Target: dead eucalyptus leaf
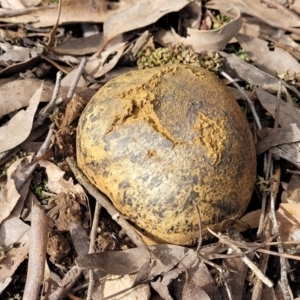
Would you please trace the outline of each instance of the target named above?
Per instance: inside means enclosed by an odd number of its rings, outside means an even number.
[[[300,169],[300,150],[299,152],[300,147],[300,143],[293,143],[289,144],[284,144],[276,147],[272,147],[268,150],[271,152],[275,155],[284,159],[288,161]]]
[[[78,23],[82,22],[103,23],[110,15],[114,14],[120,10],[125,9],[129,5],[126,1],[122,0],[117,2],[108,1],[104,0],[75,0],[77,1],[62,0],[62,9],[60,18],[59,25],[67,23]],[[50,6],[48,7],[42,7],[38,10],[36,10],[25,15],[12,18],[1,18],[3,22],[22,23],[27,23],[24,17],[31,17],[32,25],[36,28],[53,26],[56,22],[57,16],[57,6]]]
[[[264,152],[268,150],[271,147],[283,144],[286,144],[300,141],[300,130],[297,126],[296,124],[291,124],[287,127],[275,128],[269,129],[269,134],[264,138],[257,143],[256,146],[257,155],[259,155]]]
[[[241,12],[243,14],[249,15],[260,19],[267,23],[269,22],[275,25],[279,23],[283,24],[290,27],[300,27],[300,21],[296,19],[291,18],[289,14],[284,12],[269,5],[259,0],[231,0],[230,5],[238,8]],[[228,0],[209,0],[205,5],[207,8],[219,10],[226,14],[227,12],[228,4]]]
[[[16,217],[6,219],[1,225],[0,228],[0,237],[1,245],[7,247],[12,246],[12,248],[7,252],[5,257],[1,261],[0,284],[0,294],[6,286],[7,282],[7,279],[11,277],[15,272],[19,266],[27,257],[29,249],[30,237],[30,226],[25,223]]]
[[[101,57],[99,58],[95,55],[89,58],[86,65],[85,69],[86,73],[93,77],[94,78],[98,78],[110,71],[117,63],[122,55],[124,50],[126,46],[126,43],[120,43],[116,45],[104,50],[101,54]],[[114,56],[107,62],[108,57],[113,54]]]
[[[241,46],[247,51],[247,55],[253,60],[256,66],[261,70],[272,75],[288,71],[297,73],[300,69],[300,65],[296,59],[292,55],[286,51],[282,49],[277,47],[271,52],[268,46],[268,42],[258,38],[253,38],[239,33],[236,37]]]
[[[169,300],[173,300],[173,299],[170,294],[168,287],[171,282],[179,276],[182,272],[182,270],[178,268],[176,268],[170,271],[162,277],[153,282],[151,282],[151,286],[159,295],[162,299]],[[192,299],[190,298],[185,298],[188,299]]]
[[[149,262],[149,258],[147,253],[144,253],[138,248],[121,251],[111,251],[94,254],[90,254],[79,257],[76,259],[76,263],[79,267],[84,269],[89,268],[97,268],[105,270],[109,274],[121,275],[133,273],[141,269],[145,262]],[[173,245],[160,244],[155,246],[148,246],[157,259],[156,264],[150,269],[150,273],[143,279],[140,281],[145,281],[153,278],[152,276],[157,275],[163,272],[167,272],[173,268],[178,262],[178,261],[189,254],[193,255],[194,251],[195,250],[184,247]],[[115,263],[117,261],[122,262],[122,266]]]
[[[277,97],[267,92],[260,88],[256,89],[256,93],[260,102],[264,108],[265,109],[271,114],[274,119],[276,114],[277,100],[279,103],[279,117],[278,121],[281,126],[284,127],[289,127],[291,123],[292,124],[296,124],[299,129],[300,127],[300,110],[295,107],[283,101],[284,100],[277,99]]]
[[[93,295],[93,299],[110,299],[114,300],[129,299],[139,299],[146,300],[150,299],[151,293],[150,288],[148,284],[144,284],[137,286],[132,287],[135,280],[135,275],[127,275],[117,278],[107,278],[103,284],[95,284]],[[118,296],[112,296],[117,294],[118,292]]]
[[[277,221],[281,224],[280,228],[282,240],[285,241],[300,241],[300,224],[299,220],[300,214],[300,205],[299,203],[293,204],[295,203],[281,203],[279,208],[275,213]]]
[[[37,108],[40,101],[41,95],[43,88],[43,83],[35,93],[30,100],[29,105],[26,110],[22,110],[17,113],[4,125],[0,129],[0,153],[11,149],[21,144],[29,135],[31,131],[34,117]]]
[[[221,51],[220,53],[224,59],[224,71],[234,78],[239,78],[253,85],[263,87],[272,84],[277,84],[280,80],[260,70],[253,65],[247,63],[234,54],[229,54]]]
[[[2,8],[11,9],[24,9],[25,7],[21,0],[2,0],[0,1],[1,5]]]
[[[155,22],[160,18],[168,13],[178,11],[191,2],[188,0],[167,1],[163,0],[154,0],[150,1],[146,0],[141,0],[126,9],[111,15],[106,20],[103,25],[103,29],[105,40],[110,40],[114,37],[122,33],[136,29],[146,26]]]
[[[40,166],[45,168],[46,170],[47,175],[48,179],[47,186],[50,191],[55,193],[58,194],[63,193],[67,194],[70,192],[78,194],[82,194],[85,195],[83,188],[78,184],[74,184],[72,178],[68,178],[70,179],[68,181],[64,179],[65,172],[63,171],[57,166],[49,161],[45,160],[39,160],[39,164]]]
[[[41,85],[41,80],[33,78],[27,78],[23,79],[20,79],[9,82],[0,86],[0,118],[5,115],[12,112],[25,107],[28,106],[30,100],[36,91]],[[52,83],[44,82],[41,95],[40,102],[49,102],[52,96],[54,86]],[[66,94],[66,89],[62,88],[59,92],[59,96]]]
[[[286,192],[286,196],[284,200],[282,196],[282,202],[289,203],[300,204],[300,174],[292,174],[290,181],[287,184],[286,189],[285,187]]]
[[[220,28],[213,30],[200,30],[189,28],[187,30],[187,37],[182,37],[176,33],[174,29],[171,29],[171,31],[167,31],[162,29],[158,31],[155,35],[155,40],[159,43],[165,46],[172,44],[176,44],[181,43],[188,46],[192,46],[196,53],[200,53],[204,51],[215,50],[220,50],[226,47],[226,46],[231,39],[233,37],[237,34],[240,29],[242,25],[242,18],[240,12],[235,8],[229,9],[235,14],[235,18],[227,24],[224,25]]]
[[[26,174],[24,174],[24,167],[29,164],[30,160],[27,157],[16,160],[8,169],[7,172],[7,180],[4,186],[1,190],[0,195],[0,208],[1,206],[0,215],[0,225],[14,210],[16,211],[15,216],[19,216],[19,214],[23,208],[23,204],[27,195],[30,183],[29,179],[24,185],[24,179],[26,178]],[[19,206],[17,210],[16,209],[17,205]]]
[[[79,267],[83,269],[87,269],[91,268],[104,270],[106,273],[116,275],[121,275],[121,276],[138,272],[142,265],[147,262],[149,258],[142,252],[140,248],[131,249],[122,251],[107,251],[99,253],[80,256],[76,259],[76,263]]]
[[[103,42],[103,32],[90,36],[78,38],[72,38],[67,41],[60,44],[56,47],[52,49],[55,51],[55,54],[62,55],[77,55],[81,56],[97,52]]]
[[[28,60],[30,57],[30,50],[29,48],[21,47],[14,47],[14,48],[7,51],[4,54],[0,55],[0,61],[2,65],[6,62],[10,62],[8,63],[15,62],[22,62]]]

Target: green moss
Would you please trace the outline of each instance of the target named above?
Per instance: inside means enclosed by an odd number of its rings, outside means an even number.
[[[147,47],[138,53],[138,57],[137,64],[140,69],[150,68],[162,66],[169,64],[183,64],[199,66],[214,72],[216,73],[219,72],[222,67],[222,58],[218,52],[212,51],[204,52],[200,54],[195,53],[193,49],[180,43],[176,45],[167,47],[163,47],[155,49]]]

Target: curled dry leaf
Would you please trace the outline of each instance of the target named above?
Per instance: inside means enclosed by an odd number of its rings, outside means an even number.
[[[129,8],[116,13],[108,17],[103,26],[104,36],[106,40],[110,40],[114,37],[122,33],[136,29],[144,27],[155,22],[160,18],[168,13],[178,11],[191,2],[188,0],[167,1],[163,0],[154,0],[150,1],[146,0],[142,0],[129,7]]]
[[[24,3],[21,3],[24,1],[18,0],[2,0],[0,1],[1,5],[2,8],[11,9],[23,9],[25,8]]]
[[[68,181],[64,179],[65,172],[60,169],[59,167],[52,163],[48,161],[44,160],[40,160],[39,163],[40,166],[45,168],[46,170],[47,175],[48,179],[47,186],[50,191],[55,193],[58,194],[63,193],[67,194],[71,191],[72,193],[76,193],[85,195],[83,188],[78,184],[74,184],[72,178],[68,178],[70,179]]]
[[[89,58],[85,68],[86,73],[95,78],[98,78],[105,74],[109,71],[116,65],[124,50],[126,46],[126,43],[119,43],[114,46],[110,47],[101,53],[101,57],[99,58],[95,55]],[[113,58],[111,59],[106,63],[105,63],[109,55],[112,55],[110,54],[114,54]]]
[[[292,203],[296,204],[296,203],[300,204],[300,175],[298,174],[292,174],[290,181],[288,182],[284,188],[285,191],[283,192],[282,197],[282,203]]]
[[[0,204],[1,208],[0,213],[0,223],[10,215],[14,210],[14,215],[18,216],[23,208],[24,201],[27,195],[30,183],[30,180],[25,180],[27,179],[25,166],[31,161],[26,157],[21,159],[20,159],[15,162],[8,168],[7,173],[8,178],[5,185],[1,190],[0,195]]]
[[[230,11],[234,12],[235,18],[228,23],[222,26],[221,28],[213,30],[200,30],[188,28],[187,31],[187,37],[182,37],[176,33],[174,29],[168,31],[161,29],[155,36],[155,40],[159,43],[165,46],[172,44],[176,44],[181,43],[185,45],[192,46],[196,53],[200,53],[204,51],[215,50],[220,50],[224,48],[232,38],[237,34],[240,29],[242,25],[242,18],[240,12],[235,8],[231,8]]]
[[[10,121],[0,128],[0,153],[11,149],[21,144],[29,135],[31,131],[34,117],[37,108],[40,101],[41,95],[43,88],[43,83],[35,93],[30,100],[28,108],[26,110],[22,110],[17,113],[12,117]]]
[[[103,299],[118,293],[122,291],[127,290],[127,291],[115,297],[109,299],[139,299],[146,300],[150,299],[151,294],[149,285],[147,284],[140,285],[132,288],[136,275],[126,275],[119,278],[109,278],[105,280],[103,284],[99,284],[95,289],[93,295],[93,299]]]
[[[13,245],[15,242],[16,244],[13,248],[6,253],[6,257],[1,260],[0,285],[0,294],[5,288],[9,283],[9,279],[15,272],[19,266],[27,257],[29,249],[30,235],[30,226],[26,224],[17,217],[9,217],[1,224],[0,229],[0,237],[1,245],[7,247]]]
[[[281,224],[280,225],[281,237],[283,241],[300,241],[300,226],[299,222],[300,218],[300,205],[299,203],[293,204],[295,203],[281,203],[279,208],[275,213],[277,221]]]

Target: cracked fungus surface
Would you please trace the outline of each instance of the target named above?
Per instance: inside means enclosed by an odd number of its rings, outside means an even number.
[[[214,75],[198,67],[172,65],[158,68],[135,71],[120,76],[112,80],[99,90],[86,107],[80,119],[77,132],[77,157],[78,165],[91,182],[110,198],[118,210],[127,217],[144,236],[152,241],[186,245],[191,245],[198,241],[199,231],[198,217],[195,211],[194,202],[198,205],[201,215],[203,237],[207,235],[207,227],[217,230],[225,229],[225,226],[243,214],[251,197],[255,179],[256,165],[254,144],[246,120],[239,107],[228,91]]]

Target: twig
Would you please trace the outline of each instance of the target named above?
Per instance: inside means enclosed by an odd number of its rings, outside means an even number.
[[[58,94],[59,92],[60,82],[62,78],[62,74],[64,74],[60,71],[57,73],[55,86],[53,92],[52,98],[48,104],[39,114],[37,119],[35,120],[32,128],[34,129],[40,126],[44,123],[45,120],[53,110],[54,107],[57,100]]]
[[[102,205],[111,216],[124,230],[129,237],[135,244],[149,255],[149,258],[153,256],[141,238],[134,229],[116,209],[98,190],[96,187],[89,183],[85,176],[81,172],[77,167],[75,162],[73,158],[68,157],[66,160],[68,164],[75,176],[79,183],[84,186],[89,193],[91,195]]]
[[[300,20],[300,19],[299,15],[294,12],[283,5],[277,1],[275,0],[262,0],[267,4],[269,4],[273,6],[279,10],[280,10],[285,13],[292,19],[296,20]]]
[[[231,76],[226,73],[227,72],[222,71],[221,74],[233,84],[241,93],[245,98],[246,99],[248,104],[250,108],[254,118],[257,126],[260,131],[262,128],[262,126],[259,118],[256,112],[254,105],[243,89],[235,82]]]
[[[26,169],[26,172],[24,172],[24,177],[23,175],[22,180],[18,180],[16,183],[16,189],[19,190],[25,184],[32,174],[36,168],[38,163],[38,159],[36,159],[33,163],[28,165],[25,169]],[[41,157],[49,148],[51,142],[51,138],[53,133],[54,124],[52,124],[49,129],[49,131],[45,140],[43,144],[37,154],[37,158]]]
[[[76,266],[74,266],[66,273],[63,279],[59,282],[59,286],[55,291],[50,294],[48,299],[51,300],[57,300],[64,299],[72,287],[76,282],[81,275],[83,271]]]
[[[30,242],[29,254],[27,275],[25,288],[23,296],[23,300],[32,300],[39,299],[39,295],[42,283],[44,279],[44,272],[46,255],[47,239],[47,217],[42,207],[37,203],[33,203],[32,210],[32,216]]]
[[[97,230],[99,222],[99,218],[101,209],[101,206],[99,202],[97,200],[96,203],[94,214],[93,222],[91,231],[90,236],[89,254],[91,254],[95,252],[95,243],[97,235]],[[93,289],[95,282],[94,270],[90,268],[89,273],[89,284],[88,289],[87,296],[86,300],[90,300],[92,299],[92,295]]]
[[[261,280],[256,280],[254,286],[251,300],[261,300],[261,295],[263,287],[263,284]],[[271,235],[271,224],[270,219],[266,217],[264,221],[264,230],[261,236],[262,240],[262,241],[267,240],[269,240]],[[262,256],[261,254],[260,266],[260,270],[264,273],[266,272],[269,255],[267,254],[263,254]],[[269,246],[266,248],[269,249]]]
[[[69,89],[67,96],[68,99],[71,99],[73,96],[78,83],[85,67],[86,63],[86,57],[83,57],[79,65],[75,76]]]
[[[278,235],[277,240],[279,242],[281,242],[280,232],[279,229],[275,214],[275,201],[280,181],[280,167],[277,167],[274,174],[273,179],[271,195],[271,208],[269,214],[273,227],[274,233]],[[283,296],[285,300],[289,300],[291,299],[288,287],[289,287],[289,285],[287,275],[287,262],[285,258],[281,256],[280,255],[281,273],[281,279]],[[282,244],[278,244],[278,252],[280,253],[284,253],[283,249]]]
[[[219,238],[220,242],[224,243],[228,245],[237,253],[242,255],[241,258],[243,261],[256,276],[259,279],[265,284],[270,287],[274,286],[273,285],[273,284],[261,271],[239,248],[232,243],[231,242],[228,237],[226,237],[219,233],[219,234],[214,233],[213,231],[208,228],[208,231],[215,236]]]

